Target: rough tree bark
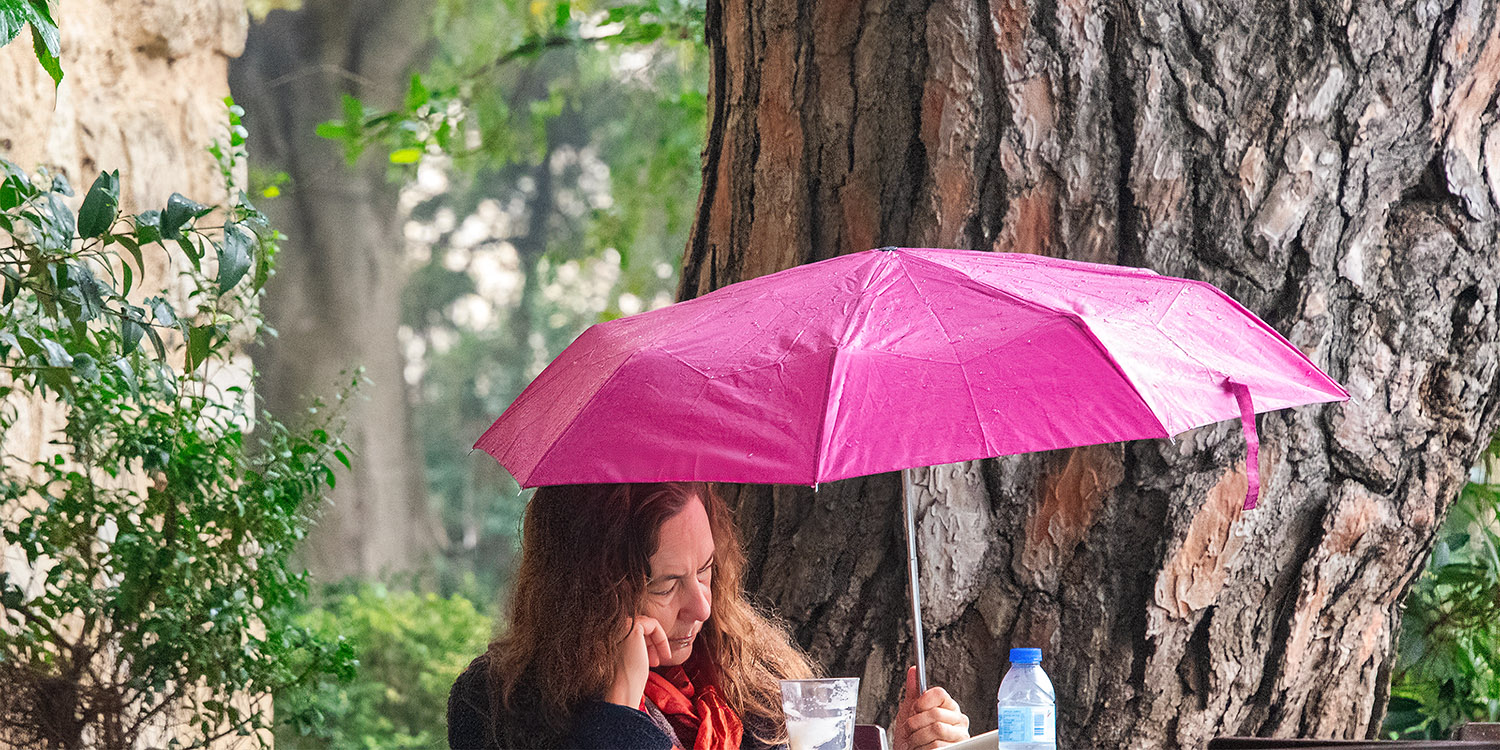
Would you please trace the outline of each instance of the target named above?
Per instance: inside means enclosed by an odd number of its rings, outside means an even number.
[[[685,255],[681,298],[796,264],[889,244],[1029,252],[1139,266],[1213,282],[1255,311],[1349,388],[1350,403],[1262,415],[1262,507],[1242,515],[1244,447],[1236,424],[1209,426],[1178,437],[979,462],[919,472],[923,507],[919,530],[932,678],[955,693],[980,730],[994,727],[993,698],[1010,646],[1043,646],[1059,696],[1063,745],[1084,748],[1198,748],[1213,735],[1372,736],[1383,714],[1400,605],[1471,462],[1497,425],[1496,327],[1500,138],[1494,93],[1500,72],[1500,23],[1495,0],[1384,3],[1158,0],[773,2],[709,0],[712,114],[697,225]],[[786,617],[800,641],[831,673],[861,675],[864,719],[888,720],[909,651],[897,478],[886,474],[821,488],[730,489],[745,526],[752,589]]]
[[[430,41],[424,33],[432,5],[416,0],[353,2],[307,0],[299,11],[274,11],[251,29],[244,54],[230,66],[231,91],[247,111],[252,167],[290,175],[291,185],[281,198],[263,202],[271,221],[288,236],[263,308],[269,324],[281,333],[252,354],[261,373],[259,393],[268,410],[284,419],[295,416],[313,395],[329,396],[344,380],[342,373],[363,365],[369,383],[361,389],[344,435],[356,451],[353,470],[340,478],[330,506],[300,552],[314,575],[322,579],[417,570],[436,546],[439,532],[427,504],[403,374],[404,361],[397,337],[401,293],[405,279],[403,224],[397,205],[399,186],[388,179],[382,153],[367,153],[355,166],[346,165],[341,144],[316,136],[317,124],[341,117],[341,95],[353,95],[375,108],[398,106],[412,72],[428,52]]]

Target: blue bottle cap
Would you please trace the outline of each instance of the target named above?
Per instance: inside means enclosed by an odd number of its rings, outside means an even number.
[[[1009,659],[1011,663],[1025,665],[1039,665],[1042,658],[1042,653],[1041,649],[1035,648],[1011,648],[1009,654]]]

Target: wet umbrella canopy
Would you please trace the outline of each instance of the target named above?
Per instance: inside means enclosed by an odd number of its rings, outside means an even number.
[[[1347,398],[1347,392],[1269,326],[1210,284],[1160,275],[1148,270],[1067,261],[1025,254],[887,248],[833,258],[732,285],[691,301],[590,327],[539,375],[475,444],[500,461],[523,486],[607,482],[701,481],[812,485],[848,477],[1011,454],[1172,435],[1207,424],[1239,416],[1250,444],[1248,508],[1254,505],[1258,486],[1254,413]]]

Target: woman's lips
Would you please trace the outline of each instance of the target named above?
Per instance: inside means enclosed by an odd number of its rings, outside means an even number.
[[[682,649],[690,646],[695,639],[696,635],[681,639],[671,639],[669,642],[674,649]]]

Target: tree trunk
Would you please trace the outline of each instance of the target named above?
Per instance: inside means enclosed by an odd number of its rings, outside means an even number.
[[[341,474],[330,506],[300,552],[314,575],[322,579],[412,571],[425,563],[440,533],[427,506],[403,373],[404,361],[397,335],[405,272],[403,218],[398,206],[399,185],[388,178],[384,153],[375,148],[352,166],[345,161],[341,144],[314,135],[318,123],[341,118],[341,95],[353,95],[376,109],[398,106],[412,72],[426,53],[429,4],[418,0],[351,2],[308,0],[298,12],[276,11],[251,29],[244,55],[231,66],[231,90],[247,111],[252,167],[290,175],[290,187],[281,198],[263,202],[272,222],[288,236],[263,307],[269,325],[280,333],[255,352],[263,405],[283,420],[295,417],[313,395],[328,397],[362,365],[367,379],[350,411],[345,436],[355,451],[353,471]]]
[[[1214,735],[1372,737],[1383,714],[1401,603],[1468,468],[1497,425],[1497,209],[1500,205],[1500,134],[1495,102],[1500,46],[1496,0],[1458,0],[1399,6],[1326,2],[950,2],[709,2],[712,111],[697,224],[683,263],[681,298],[793,265],[886,244],[1031,252],[1136,266],[1215,283],[1265,319],[1351,390],[1351,402],[1261,415],[1261,507],[1243,514],[1244,448],[1237,424],[1221,423],[1179,436],[921,470],[920,547],[930,674],[966,707],[977,731],[995,727],[993,698],[1011,646],[1041,646],[1057,690],[1064,748],[1199,748]],[[820,488],[733,488],[751,561],[750,588],[787,618],[799,641],[833,674],[862,676],[861,719],[889,721],[910,650],[897,477],[883,474]]]

